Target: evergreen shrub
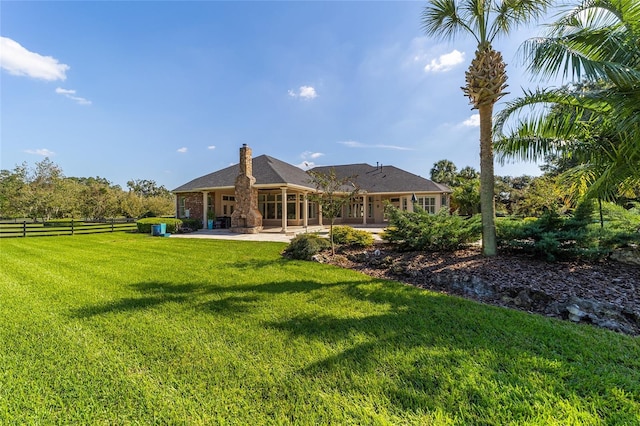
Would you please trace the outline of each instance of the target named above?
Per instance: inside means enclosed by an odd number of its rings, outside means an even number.
[[[349,226],[333,226],[333,239],[335,244],[341,244],[362,247],[368,247],[374,244],[374,240],[373,235],[365,230],[356,229]]]
[[[283,253],[284,256],[292,259],[303,260],[311,260],[314,255],[330,247],[330,243],[327,239],[315,234],[305,233],[307,234],[299,234],[292,239],[290,243],[285,249]]]
[[[498,221],[496,225],[498,248],[544,258],[550,261],[577,258],[595,259],[607,255],[615,248],[636,242],[640,242],[640,235],[635,228],[640,221],[634,213],[623,208],[610,203],[605,203],[602,210],[604,223],[604,228],[600,224],[598,218],[599,214],[595,208],[595,203],[591,200],[587,200],[580,203],[571,216],[561,217],[556,211],[547,211],[534,221],[528,220],[517,221],[511,220]]]
[[[389,242],[398,244],[400,249],[408,251],[416,250],[431,251],[453,251],[479,240],[481,233],[480,215],[475,215],[470,218],[466,218],[456,214],[452,214],[446,209],[442,209],[436,214],[429,213],[418,207],[415,212],[403,211],[388,205],[387,212],[389,219],[389,225],[382,237]]]

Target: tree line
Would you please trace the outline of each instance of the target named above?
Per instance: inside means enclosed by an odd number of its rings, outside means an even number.
[[[170,215],[174,214],[174,197],[164,186],[158,185],[152,180],[140,179],[128,181],[126,190],[102,177],[66,177],[62,169],[47,157],[31,167],[25,162],[11,170],[0,170],[0,217],[4,219],[23,218],[46,221],[51,219],[70,218],[80,218],[94,220],[117,217],[139,218],[140,217]]]
[[[567,173],[575,167],[575,161],[570,161],[560,155],[549,155],[540,167],[543,174],[539,176],[494,176],[494,193],[495,213],[500,216],[539,217],[544,213],[550,211],[560,214],[565,214],[573,210],[584,197],[575,196],[575,182],[566,178]],[[468,166],[458,170],[457,166],[450,160],[443,159],[435,163],[429,172],[431,180],[447,185],[452,189],[451,202],[451,209],[462,215],[468,216],[480,213],[481,209],[479,172]],[[640,186],[636,186],[611,200],[624,207],[629,208],[640,202]]]

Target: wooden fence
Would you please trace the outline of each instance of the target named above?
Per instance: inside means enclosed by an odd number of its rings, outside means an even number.
[[[94,222],[74,221],[55,223],[36,223],[27,221],[17,222],[4,222],[0,223],[0,238],[17,237],[52,236],[86,234],[129,231],[129,232],[137,230],[136,222],[125,219],[111,219],[101,222]]]

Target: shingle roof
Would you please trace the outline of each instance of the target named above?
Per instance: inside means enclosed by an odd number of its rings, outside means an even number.
[[[353,176],[355,182],[360,188],[360,189],[369,193],[390,193],[413,192],[452,192],[446,185],[436,183],[430,180],[403,170],[393,166],[372,166],[368,164],[362,163],[358,164],[316,167],[311,170],[315,172],[328,173],[330,169],[334,169],[335,173],[338,178]]]
[[[345,165],[315,167],[312,171],[323,173],[327,173],[333,168],[338,178],[355,176],[354,180],[361,190],[371,193],[434,192],[452,192],[447,186],[436,183],[393,166],[385,166],[375,167],[365,163]],[[300,168],[266,155],[261,155],[253,159],[253,174],[256,179],[256,186],[287,184],[315,189],[310,176]],[[212,188],[229,187],[234,187],[236,178],[239,172],[239,166],[236,164],[215,172],[202,176],[176,188],[171,192],[183,192],[198,191]]]
[[[297,167],[282,161],[266,155],[261,155],[253,159],[253,175],[256,179],[256,185],[290,184],[313,188],[310,182],[310,176],[303,170]],[[176,188],[171,192],[184,192],[195,191],[212,188],[227,187],[234,187],[236,179],[239,173],[239,165],[236,164],[215,172],[202,176]]]

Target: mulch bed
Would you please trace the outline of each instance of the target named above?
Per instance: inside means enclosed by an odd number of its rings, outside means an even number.
[[[396,280],[422,288],[461,296],[483,302],[553,317],[568,319],[567,310],[558,310],[557,306],[565,306],[576,298],[595,301],[613,306],[623,312],[623,327],[612,329],[636,336],[640,335],[640,266],[629,265],[611,260],[551,262],[513,254],[500,254],[492,258],[483,257],[479,247],[474,247],[449,253],[399,252],[393,245],[381,244],[369,249],[342,249],[334,256],[324,255],[322,261],[362,272],[373,277]],[[451,285],[451,283],[469,283],[473,290],[464,285]],[[589,322],[589,318],[583,318],[583,322]]]

